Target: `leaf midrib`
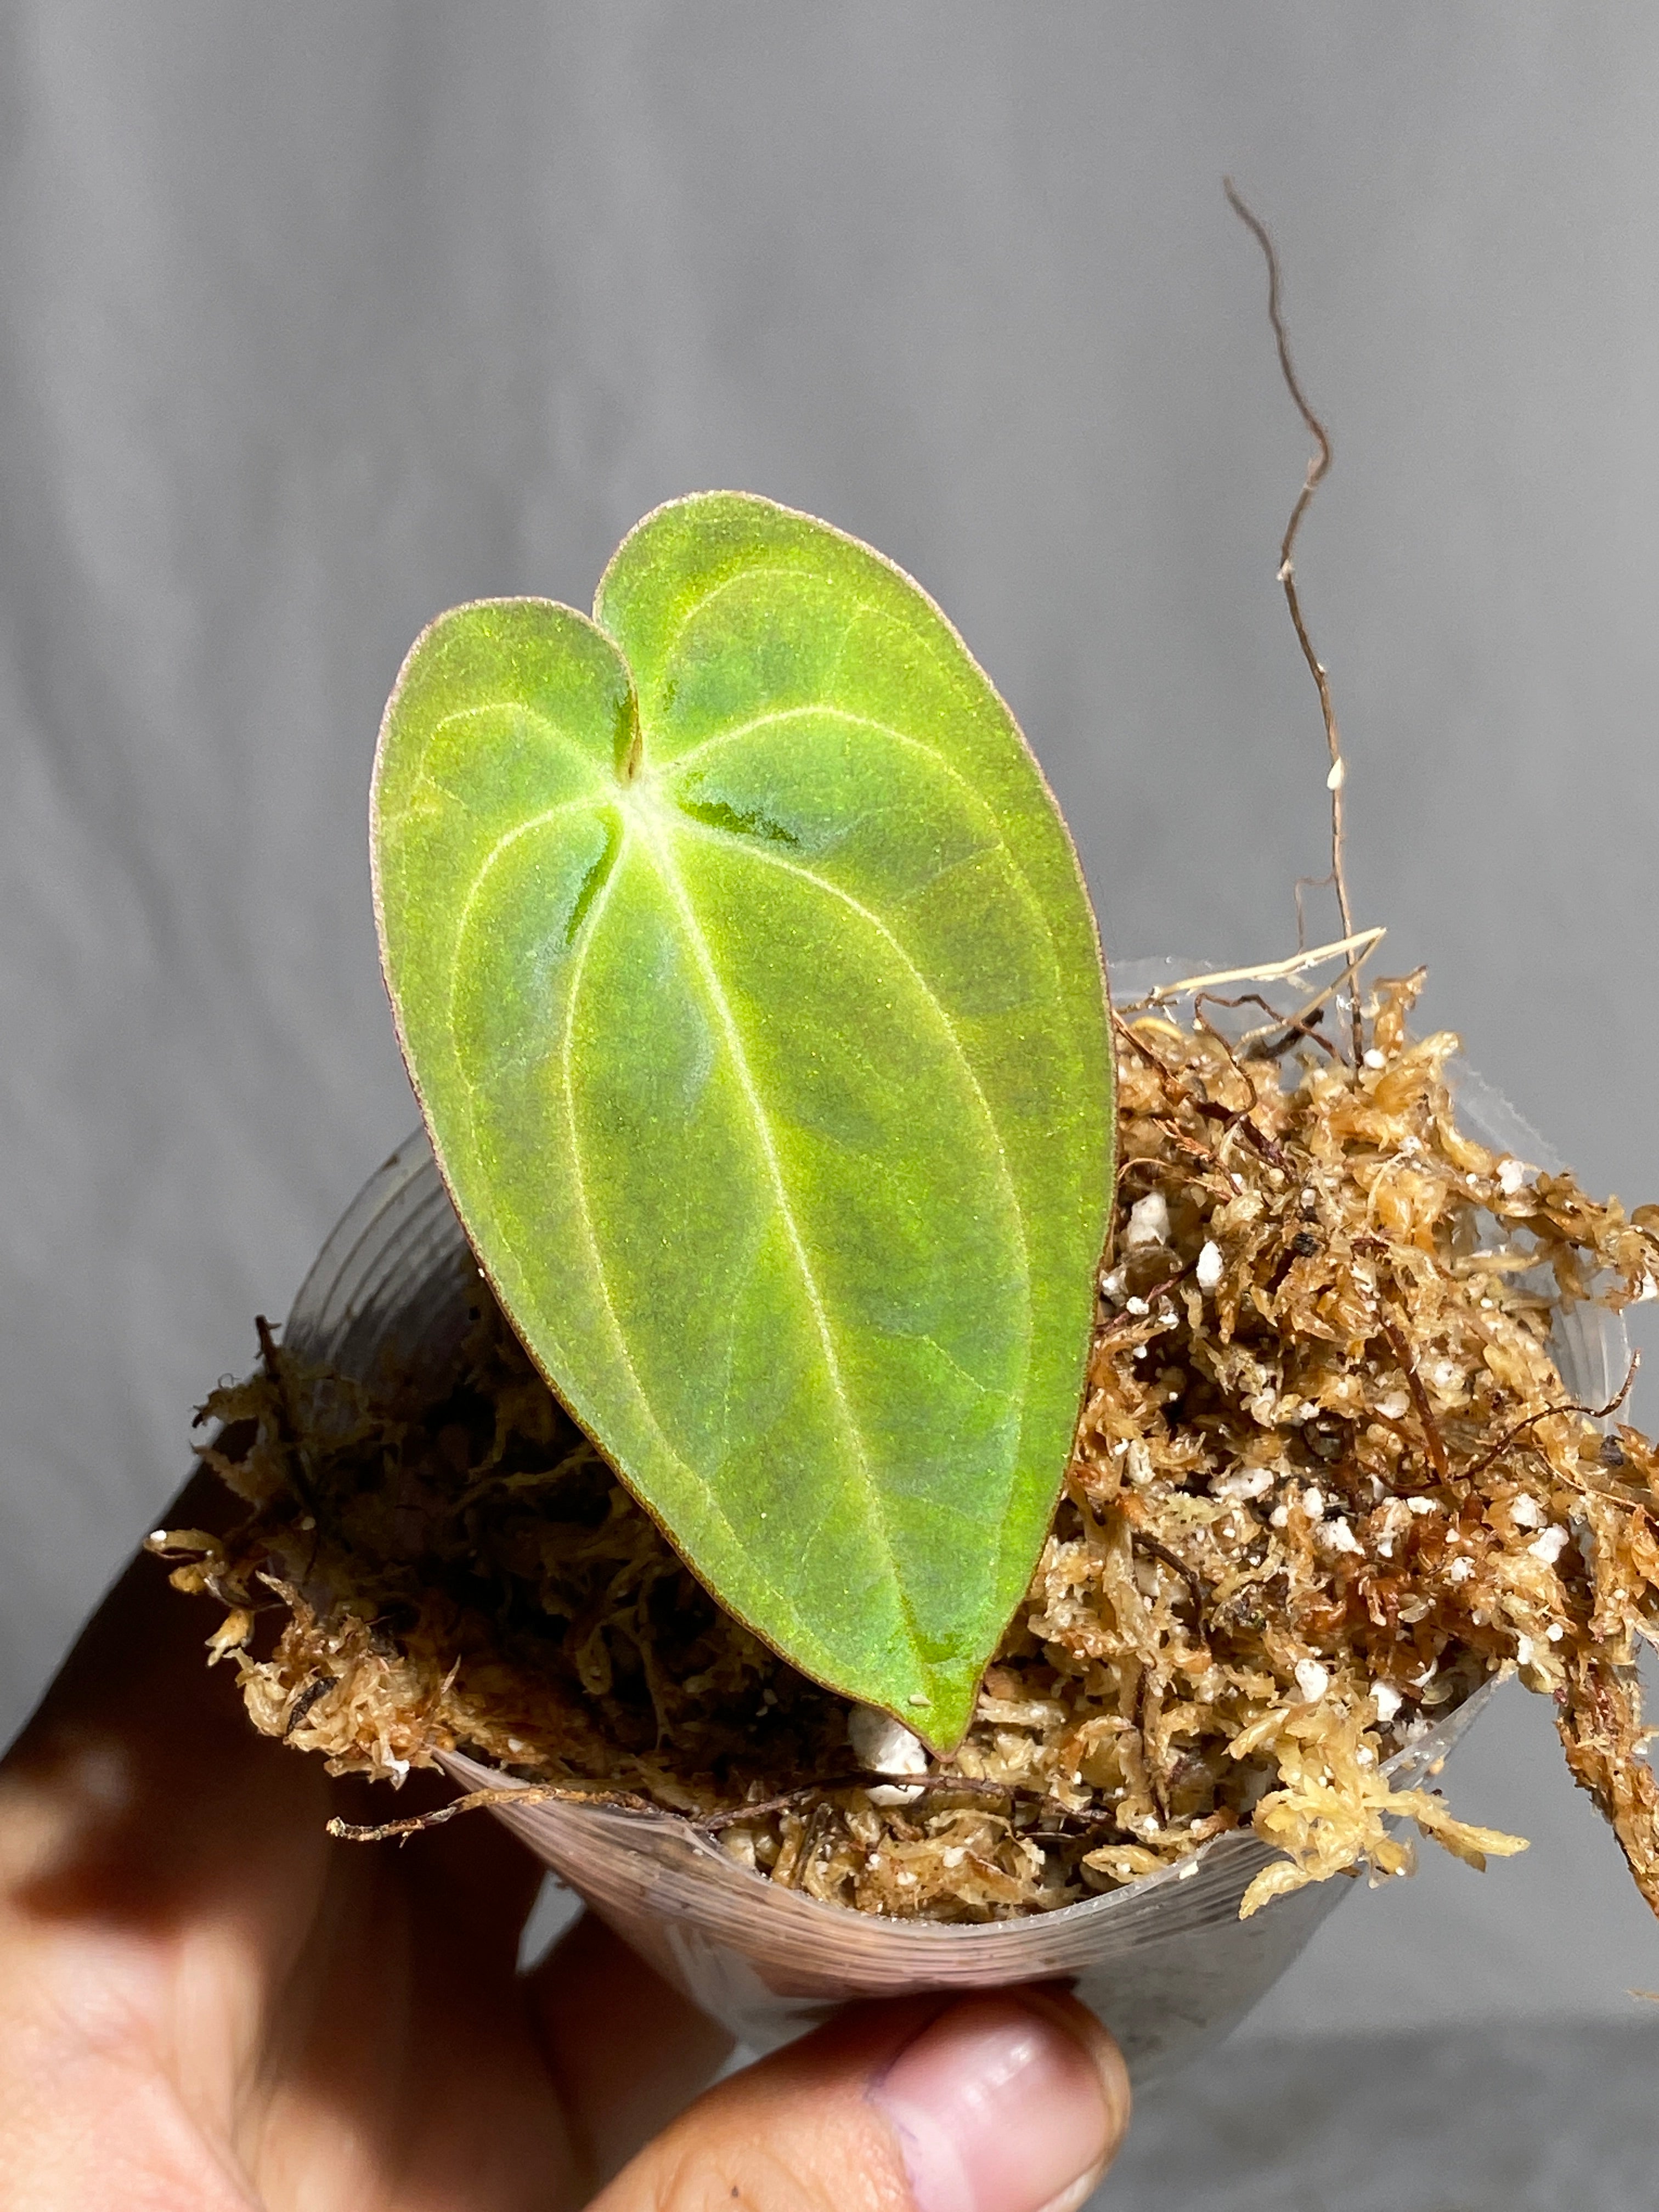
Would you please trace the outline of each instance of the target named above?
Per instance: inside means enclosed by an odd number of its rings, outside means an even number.
[[[829,1318],[787,1199],[768,1121],[704,937],[680,878],[656,838],[645,830],[638,809],[623,806],[621,843],[605,881],[577,929],[565,1000],[560,1086],[569,1146],[573,1190],[610,1336],[648,1427],[665,1455],[697,1489],[738,1553],[747,1552],[714,1486],[683,1457],[664,1430],[632,1354],[613,1298],[587,1194],[572,1076],[574,1030],[587,960],[624,862],[630,827],[646,845],[675,905],[726,1032],[821,1339],[841,1417],[854,1448],[861,1485],[870,1502],[891,1582],[914,1643],[919,1647],[918,1626],[898,1572],[896,1556],[860,1427],[850,1404],[830,1334]],[[509,848],[562,816],[615,806],[622,793],[603,787],[555,804],[503,834],[479,860],[451,941],[458,952],[484,883]],[[458,963],[449,963],[448,1030],[456,1034],[454,995],[459,983]],[[475,1086],[464,1066],[456,1068],[471,1121]],[[785,1595],[768,1580],[775,1595]]]
[[[920,1628],[899,1576],[896,1550],[867,1447],[840,1364],[832,1322],[794,1212],[767,1110],[707,938],[665,835],[648,825],[647,802],[622,809],[623,844],[578,931],[566,997],[561,1089],[570,1150],[574,1192],[610,1334],[645,1418],[664,1451],[698,1487],[735,1542],[738,1534],[714,1491],[677,1451],[658,1420],[617,1311],[587,1196],[572,1077],[574,1030],[587,960],[623,865],[630,829],[647,849],[673,904],[726,1042],[819,1340],[837,1411],[908,1628],[919,1650]],[[675,808],[675,831],[725,844],[810,884],[859,915],[898,959],[939,1020],[986,1127],[994,1141],[1000,1135],[994,1116],[948,1012],[906,949],[880,917],[851,893],[811,870]],[[458,947],[486,880],[510,848],[563,816],[613,806],[622,793],[601,789],[555,804],[505,833],[482,857],[469,887],[453,940]],[[999,1150],[998,1173],[1018,1234],[1022,1273],[1030,1279],[1029,1242],[1018,1192]],[[872,726],[938,760],[932,749],[881,724]],[[1032,1339],[1029,1315],[1022,1352],[1022,1375],[1029,1376]],[[982,1393],[987,1386],[951,1360],[966,1380]],[[462,1080],[470,1102],[472,1085],[463,1071]],[[456,973],[451,969],[452,1022]]]
[[[950,1013],[902,944],[880,916],[849,892],[813,870],[721,827],[684,816],[684,833],[727,845],[756,862],[790,874],[841,902],[872,927],[909,975],[949,1038],[962,1073],[993,1139],[999,1182],[1016,1222],[1022,1273],[1028,1285],[1031,1279],[1031,1261],[1024,1211],[1002,1148],[999,1125]],[[1031,1336],[1029,1300],[1023,1371],[1029,1376]],[[951,1363],[981,1391],[987,1389],[951,1358]],[[950,1360],[943,1346],[936,1347]]]
[[[795,1217],[765,1104],[753,1077],[740,1032],[694,905],[667,842],[643,808],[630,811],[637,833],[650,853],[659,878],[674,904],[725,1037],[734,1070],[750,1112],[778,1209],[817,1328],[836,1405],[850,1444],[872,1527],[878,1536],[900,1610],[918,1659],[923,1644],[919,1624],[902,1576],[884,1499],[871,1468],[867,1447],[842,1375],[828,1310]]]
[[[622,809],[624,848],[630,828],[645,846],[675,908],[727,1043],[821,1345],[836,1407],[908,1626],[919,1646],[918,1625],[899,1576],[896,1550],[866,1443],[841,1368],[831,1319],[793,1209],[771,1124],[704,931],[664,834],[649,825],[648,800]],[[664,1451],[700,1489],[736,1541],[736,1532],[714,1491],[673,1447],[658,1419],[616,1309],[586,1194],[571,1073],[574,1021],[586,960],[625,858],[620,849],[578,932],[566,1001],[561,1086],[570,1146],[574,1195],[611,1336],[645,1416]],[[1022,1274],[1030,1282],[1030,1256],[1024,1210],[1000,1149],[998,1123],[948,1012],[902,944],[879,915],[851,893],[816,872],[674,808],[675,832],[722,844],[809,884],[858,915],[898,959],[938,1018],[997,1152],[998,1176],[1016,1229]],[[553,804],[505,834],[483,855],[468,890],[454,940],[458,947],[485,882],[508,849],[561,817],[615,805],[622,793],[600,789]],[[959,781],[966,782],[929,745],[884,724],[827,705],[788,712],[826,712],[870,727],[928,757]],[[1021,1357],[1021,1424],[1032,1354],[1031,1317],[1028,1311]],[[456,974],[451,969],[452,1018]],[[981,1391],[988,1386],[961,1371]],[[470,1103],[472,1085],[462,1076]]]

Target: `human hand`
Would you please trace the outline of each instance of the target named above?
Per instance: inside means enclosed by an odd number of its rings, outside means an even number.
[[[111,1593],[0,1773],[0,2206],[37,2212],[1067,2212],[1084,2200],[1121,2137],[1129,2094],[1116,2048],[1075,2000],[1050,1990],[858,2007],[797,2045],[693,2099],[726,2057],[730,2040],[588,1916],[531,1973],[516,1972],[517,1943],[541,1870],[498,1824],[477,1815],[393,1847],[331,1842],[325,1820],[384,1817],[384,1798],[257,1735],[228,1675],[203,1663],[204,1612],[168,1591],[158,1564],[141,1559]],[[436,1804],[442,1788],[420,1777],[404,1796]]]

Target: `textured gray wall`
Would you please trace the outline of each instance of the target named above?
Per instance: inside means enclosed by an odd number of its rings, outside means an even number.
[[[1260,261],[1220,199],[1231,170],[1279,233],[1300,363],[1337,436],[1338,466],[1303,543],[1304,597],[1336,681],[1348,749],[1357,906],[1392,926],[1395,961],[1433,963],[1432,1012],[1594,1182],[1636,1200],[1659,1191],[1655,719],[1659,653],[1659,21],[1649,9],[1511,0],[1117,5],[758,0],[558,7],[15,0],[0,8],[0,1253],[1,1710],[20,1718],[100,1587],[178,1482],[191,1401],[250,1357],[254,1310],[282,1311],[331,1218],[413,1117],[376,977],[363,847],[364,791],[380,706],[406,644],[434,610],[466,596],[531,590],[586,604],[605,554],[640,512],[681,489],[737,483],[817,511],[892,552],[940,598],[1016,707],[1079,835],[1110,949],[1271,956],[1290,940],[1291,879],[1323,866],[1322,739],[1273,584],[1273,546],[1305,455],[1267,349]],[[1594,1818],[1566,1786],[1545,1711],[1515,1692],[1460,1759],[1462,1807],[1533,1834],[1534,1852],[1480,1881],[1450,1865],[1345,1909],[1265,2013],[1260,2031],[1629,2010],[1628,1984],[1659,1985],[1659,1936]]]

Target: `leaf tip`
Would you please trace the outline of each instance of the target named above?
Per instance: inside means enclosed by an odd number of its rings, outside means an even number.
[[[948,1759],[960,1745],[973,1718],[982,1669],[975,1668],[969,1677],[929,1674],[926,1687],[906,1693],[889,1711],[938,1758]]]

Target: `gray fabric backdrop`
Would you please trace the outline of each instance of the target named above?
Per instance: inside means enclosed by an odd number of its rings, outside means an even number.
[[[0,1072],[3,1085],[0,1709],[21,1719],[95,1595],[178,1482],[191,1402],[251,1355],[253,1311],[282,1311],[331,1219],[413,1116],[377,980],[364,859],[364,790],[380,706],[407,642],[437,608],[483,592],[539,591],[582,604],[623,529],[661,497],[704,484],[742,484],[819,512],[892,552],[942,599],[1017,709],[1079,834],[1110,950],[1270,956],[1291,939],[1292,879],[1324,864],[1322,739],[1273,584],[1273,546],[1306,452],[1267,349],[1260,261],[1220,198],[1231,170],[1279,233],[1300,363],[1337,436],[1338,467],[1305,534],[1301,572],[1346,725],[1358,908],[1392,926],[1395,963],[1433,964],[1431,1012],[1595,1183],[1637,1200],[1659,1192],[1655,720],[1659,559],[1659,25],[1650,9],[1523,0],[1087,4],[736,0],[589,7],[11,0],[0,11]],[[1630,1984],[1659,1985],[1659,1936],[1594,1817],[1565,1784],[1546,1711],[1511,1692],[1454,1771],[1462,1808],[1534,1836],[1533,1852],[1480,1880],[1449,1864],[1346,1908],[1249,2033],[1258,2038],[1597,2019],[1650,2076],[1654,2046],[1630,2040]]]

